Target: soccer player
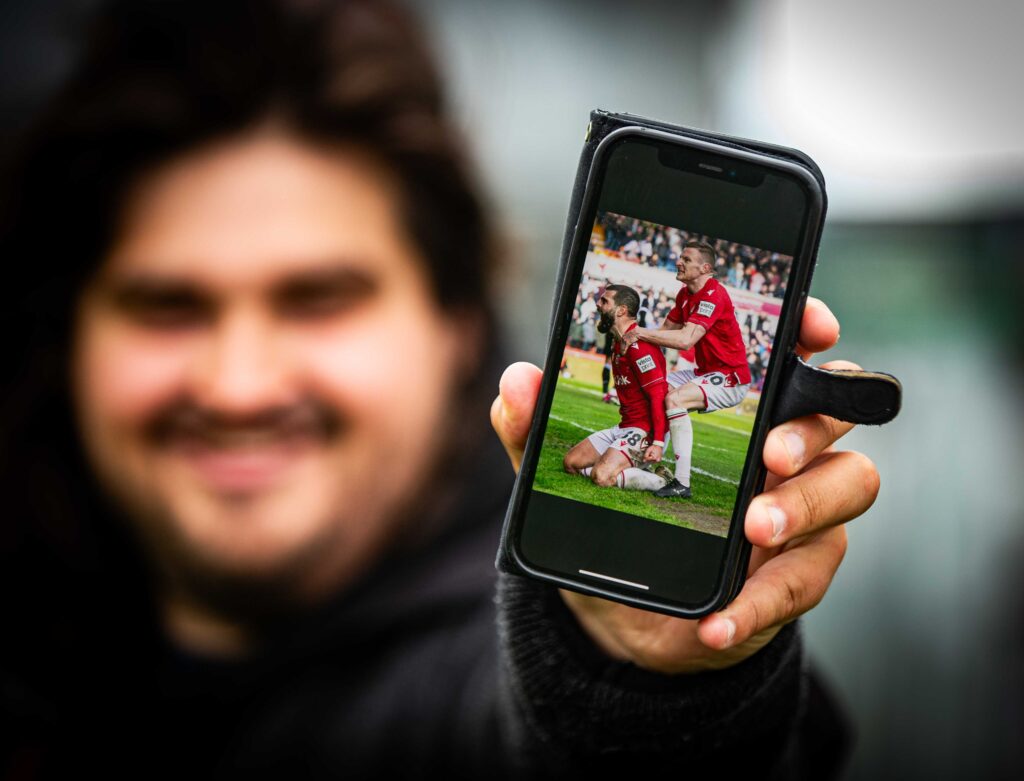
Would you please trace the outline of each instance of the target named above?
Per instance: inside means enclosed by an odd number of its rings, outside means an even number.
[[[636,317],[640,302],[638,293],[631,287],[613,284],[606,287],[599,299],[599,330],[613,337],[612,370],[620,404],[620,421],[618,426],[594,433],[570,449],[564,458],[563,465],[567,472],[586,476],[599,486],[616,486],[626,489],[656,491],[669,483],[668,470],[656,465],[664,474],[653,473],[639,467],[648,464],[659,465],[663,454],[667,425],[664,407],[667,390],[665,358],[659,348],[634,339],[631,345],[622,340],[624,335],[637,328]]]
[[[689,413],[692,409],[708,412],[734,407],[742,401],[750,387],[751,377],[747,363],[745,347],[730,295],[713,276],[716,258],[714,248],[705,241],[690,240],[685,246],[676,264],[678,280],[683,283],[673,308],[658,329],[633,328],[626,340],[636,339],[654,345],[682,350],[695,349],[696,366],[694,370],[674,371],[667,377],[671,388],[666,399],[666,410],[676,462],[674,479],[654,494],[660,497],[691,498],[690,480],[693,434]]]

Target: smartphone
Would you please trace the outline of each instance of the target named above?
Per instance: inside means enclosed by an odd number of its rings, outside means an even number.
[[[611,115],[619,125],[595,146],[563,264],[539,398],[505,525],[503,552],[507,567],[568,589],[692,619],[723,607],[741,588],[751,551],[742,527],[750,499],[762,490],[766,472],[760,458],[785,357],[794,350],[824,217],[825,189],[814,164],[799,152],[726,140],[622,115]]]

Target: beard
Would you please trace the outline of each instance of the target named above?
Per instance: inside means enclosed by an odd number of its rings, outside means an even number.
[[[608,333],[614,324],[614,315],[610,312],[602,312],[596,329],[601,333]]]
[[[418,479],[405,481],[390,492],[375,491],[365,477],[359,483],[365,490],[352,486],[328,506],[320,505],[308,510],[319,519],[303,539],[296,539],[259,559],[233,556],[239,550],[197,540],[165,490],[156,494],[153,486],[126,479],[121,470],[94,470],[108,509],[134,537],[140,553],[164,588],[213,613],[262,631],[335,597],[366,573],[392,547],[417,546],[442,529],[455,486],[442,476],[441,464],[450,464],[454,456],[437,460],[438,470],[418,468]],[[271,438],[321,441],[325,447],[354,434],[355,423],[324,399],[308,396],[291,404],[257,412],[242,419],[229,419],[188,399],[177,399],[156,412],[143,428],[148,447],[157,448],[195,441],[209,447],[231,446],[230,437],[249,434]],[[248,499],[242,496],[216,514],[218,522],[233,514],[239,537],[244,537]],[[444,412],[438,432],[452,428],[456,415],[454,408]],[[430,508],[423,508],[422,495],[428,488],[433,498]],[[437,453],[445,448],[441,441],[425,449]],[[355,532],[366,527],[376,530],[370,537]]]
[[[329,551],[344,551],[349,545],[348,513],[341,508],[329,518],[318,508],[319,521],[307,540],[296,540],[260,561],[233,560],[232,551],[206,547],[194,538],[164,486],[126,478],[123,463],[119,469],[98,475],[112,508],[132,532],[163,584],[215,613],[251,623],[269,623],[305,601],[303,574],[324,565]],[[225,416],[181,396],[156,411],[142,427],[141,436],[148,454],[195,448],[229,452],[264,442],[297,443],[301,446],[330,447],[347,436],[352,422],[326,401],[309,395],[290,404],[256,411],[244,416]],[[234,514],[240,540],[244,538],[247,513],[258,508],[264,497],[238,496],[222,500],[218,522]],[[187,494],[194,498],[194,489]]]

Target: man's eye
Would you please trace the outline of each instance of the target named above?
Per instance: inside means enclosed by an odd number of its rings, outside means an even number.
[[[209,307],[205,306],[202,302],[191,296],[167,295],[147,295],[122,298],[118,303],[121,310],[130,320],[144,327],[166,329],[189,328],[203,323],[210,315]]]
[[[346,272],[340,275],[335,274],[325,278],[306,279],[283,286],[275,295],[277,309],[285,317],[302,320],[324,319],[350,313],[359,308],[377,294],[379,288],[376,280],[367,275]]]
[[[283,297],[279,302],[279,309],[285,316],[301,319],[312,319],[337,315],[356,306],[358,301],[357,297],[338,290],[311,290],[294,293]]]

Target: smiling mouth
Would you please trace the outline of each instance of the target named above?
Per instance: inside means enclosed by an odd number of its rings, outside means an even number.
[[[267,409],[244,415],[230,415],[220,410],[206,408],[187,399],[182,399],[164,409],[150,421],[146,433],[151,446],[185,464],[204,486],[215,493],[227,495],[252,495],[271,488],[302,460],[333,442],[341,435],[346,427],[342,417],[328,404],[316,399],[304,399],[290,405]]]
[[[181,438],[169,444],[171,453],[185,462],[201,482],[216,493],[231,495],[259,493],[275,485],[305,455],[319,443],[316,437],[297,435],[282,435],[276,432],[231,432],[197,438],[193,437]]]

